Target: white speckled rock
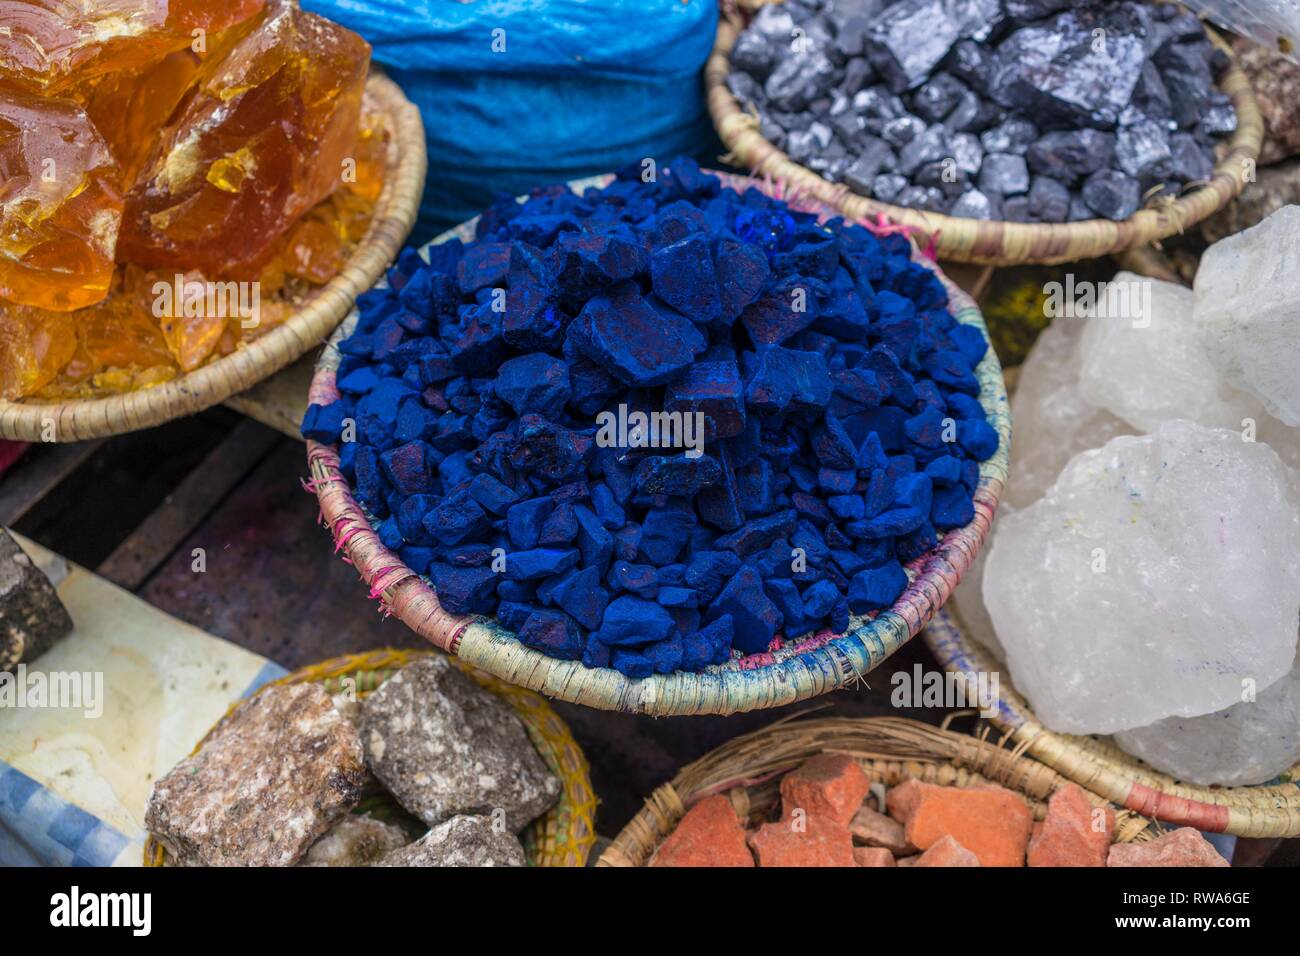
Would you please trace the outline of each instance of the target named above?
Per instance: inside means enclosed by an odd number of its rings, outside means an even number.
[[[370,865],[386,854],[407,844],[410,839],[402,829],[363,814],[348,816],[314,843],[299,865],[309,867],[342,867]]]
[[[1286,676],[1256,694],[1254,700],[1243,700],[1224,710],[1198,717],[1171,717],[1148,726],[1118,733],[1114,739],[1124,750],[1183,781],[1201,785],[1245,786],[1268,782],[1300,761],[1300,666],[1294,666]]]
[[[1078,452],[1101,446],[1117,435],[1132,433],[1133,429],[1122,420],[1088,402],[1079,391],[1079,340],[1087,319],[1058,317],[1040,335],[1022,368],[1011,404],[1013,427],[1009,480],[1001,500],[1019,509],[1033,502],[1053,483],[1066,463]]]
[[[170,865],[228,866],[291,866],[300,860],[314,842],[357,803],[366,777],[362,747],[355,728],[337,711],[324,689],[314,684],[268,686],[221,721],[196,755],[188,757],[155,783],[146,811],[145,826],[166,846]]]
[[[1264,409],[1258,400],[1227,385],[1206,352],[1192,317],[1194,292],[1178,284],[1140,277],[1130,272],[1120,272],[1110,285],[1124,290],[1132,315],[1096,315],[1086,320],[1079,344],[1079,393],[1085,401],[1120,418],[1140,432],[1152,431],[1164,421],[1180,418],[1211,427],[1241,430],[1243,418],[1258,419]]]
[[[1290,205],[1278,210],[1256,226],[1212,244],[1202,257],[1195,281],[1195,320],[1209,355],[1230,383],[1261,398],[1271,413],[1290,426],[1300,426],[1300,282],[1300,206]]]
[[[374,865],[389,867],[522,867],[526,865],[524,849],[516,836],[507,830],[494,826],[491,818],[484,816],[456,816],[436,826],[417,841],[385,855]]]
[[[432,827],[456,815],[489,814],[501,809],[510,830],[516,833],[557,802],[561,788],[559,780],[549,772],[529,740],[525,727],[508,703],[475,684],[440,654],[403,667],[365,700],[362,707],[362,736],[368,765],[379,780],[407,810]]]
[[[998,508],[997,517],[990,532],[990,537],[972,565],[950,598],[960,622],[962,633],[975,641],[991,652],[998,661],[1005,662],[1005,653],[984,603],[983,592],[983,583],[988,553],[997,534],[1001,521],[1015,510],[1003,502]]]
[[[1193,716],[1221,710],[1239,700],[1243,678],[1264,689],[1289,671],[1295,655],[1300,598],[1300,517],[1289,471],[1267,445],[1243,442],[1239,433],[1171,421],[1150,435],[1119,438],[1073,459],[1039,502],[1002,518],[985,568],[984,600],[1018,686],[1048,728],[1068,733],[1108,733],[1143,726],[1170,716]]]

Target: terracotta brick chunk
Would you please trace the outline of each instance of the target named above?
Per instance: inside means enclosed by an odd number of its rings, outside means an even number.
[[[824,754],[812,758],[783,778],[779,787],[787,818],[794,809],[802,809],[810,816],[828,817],[842,824],[847,824],[862,804],[870,788],[870,782],[855,760],[844,755]]]
[[[1032,867],[1105,867],[1115,823],[1114,812],[1108,807],[1104,808],[1104,817],[1094,817],[1094,808],[1080,787],[1071,783],[1054,792],[1048,802],[1048,811],[1041,825],[1036,825],[1028,849],[1028,865]],[[1095,820],[1102,821],[1103,829],[1098,829]]]
[[[888,849],[881,847],[854,847],[853,852],[854,859],[859,867],[893,867],[897,865],[894,856]]]
[[[1198,831],[1191,827],[1183,827],[1146,843],[1115,844],[1110,849],[1106,865],[1112,867],[1195,867],[1200,866],[1225,867],[1230,865]]]
[[[803,821],[803,831],[796,830],[791,819],[765,824],[751,834],[749,841],[762,867],[782,866],[789,867],[852,867],[857,865],[854,857],[851,834],[847,826],[832,819],[809,814]]]
[[[650,865],[658,867],[754,867],[755,863],[746,843],[746,834],[729,800],[724,795],[715,795],[704,799],[693,805],[656,853]]]
[[[919,802],[922,794],[927,790],[941,788],[913,779],[908,779],[902,783],[889,789],[886,798],[886,807],[888,814],[900,823],[906,824]]]
[[[923,851],[932,847],[944,836],[951,836],[977,856],[981,866],[1023,866],[1033,820],[1030,808],[1019,795],[1000,787],[969,789],[926,786],[905,824],[905,836],[909,843]]]
[[[977,855],[950,836],[945,836],[938,840],[916,859],[915,867],[979,867],[981,863]]]
[[[855,839],[872,847],[883,847],[894,853],[901,854],[910,853],[913,848],[906,841],[903,824],[865,805],[856,812],[850,823],[850,829]]]

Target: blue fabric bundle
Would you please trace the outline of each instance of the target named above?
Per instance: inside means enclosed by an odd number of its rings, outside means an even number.
[[[386,544],[435,585],[441,603],[451,612],[495,615],[531,648],[634,676],[702,667],[828,626],[843,633],[851,616],[890,607],[908,583],[903,564],[936,545],[938,533],[970,522],[980,462],[995,454],[999,436],[986,420],[974,371],[988,347],[979,329],[956,322],[936,274],[911,259],[908,241],[833,220],[825,226],[752,188],[740,195],[683,158],[646,183],[635,166],[605,188],[577,196],[560,186],[536,191],[524,204],[502,199],[482,215],[475,242],[430,246],[428,263],[408,249],[389,273],[390,287],[361,295],[358,327],[340,346],[339,401],[307,410],[303,436],[333,444],[354,421],[356,439],[342,444],[341,467]]]
[[[428,144],[429,172],[416,239],[427,238],[479,212],[498,194],[520,195],[539,181],[560,181],[602,173],[643,158],[709,152],[715,143],[704,105],[701,74],[716,33],[716,0],[486,0],[464,3],[443,0],[305,0],[302,6],[351,28],[372,43],[374,56],[422,112]]]

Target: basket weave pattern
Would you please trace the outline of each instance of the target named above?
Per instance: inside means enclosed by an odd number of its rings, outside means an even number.
[[[109,436],[146,428],[211,407],[265,379],[322,342],[348,313],[357,295],[377,282],[397,254],[414,224],[424,183],[427,160],[423,127],[419,113],[393,82],[373,73],[367,81],[367,98],[378,103],[389,130],[388,165],[384,184],[369,230],[337,276],[315,292],[305,305],[284,323],[228,355],[158,386],[101,398],[45,403],[0,401],[0,439],[49,441],[46,422],[53,422],[54,441],[67,442]]]
[[[452,657],[452,663],[483,688],[505,699],[521,718],[531,742],[550,771],[562,782],[561,798],[555,807],[529,825],[521,835],[528,861],[535,867],[583,867],[596,836],[594,818],[597,801],[590,780],[587,760],[565,724],[544,699],[535,694],[503,682]],[[351,688],[362,700],[404,666],[436,652],[389,649],[334,658],[299,670],[265,686],[320,682],[331,695]],[[150,835],[145,844],[144,856],[145,866],[165,866],[165,849]],[[207,739],[207,735],[190,754],[198,753]]]
[[[778,778],[817,754],[844,753],[856,759],[871,781],[890,787],[910,778],[945,786],[965,787],[993,782],[1026,796],[1038,820],[1045,815],[1047,798],[1067,781],[1062,775],[1044,765],[984,739],[966,736],[904,718],[789,719],[733,740],[682,769],[671,782],[658,788],[598,860],[596,866],[644,866],[694,803],[714,794],[727,794],[742,820],[753,813],[764,814],[779,801]],[[1150,822],[1134,812],[1119,810],[1116,815],[1116,842],[1146,841],[1157,835]],[[1094,805],[1103,806],[1107,801],[1089,792]]]
[[[885,217],[915,229],[921,242],[933,243],[939,259],[994,265],[1033,263],[1053,264],[1103,256],[1177,235],[1221,209],[1252,180],[1264,133],[1263,119],[1248,79],[1234,61],[1219,83],[1237,110],[1238,125],[1210,180],[1179,198],[1156,203],[1121,222],[1098,219],[1062,224],[1021,223],[965,219],[901,207],[862,197],[843,184],[834,184],[794,161],[760,134],[758,117],[742,108],[726,85],[730,53],[749,16],[768,0],[746,0],[743,14],[723,7],[714,48],[704,70],[708,108],[719,137],[729,150],[728,160],[760,174],[780,178],[854,219]],[[1209,29],[1210,40],[1231,56],[1231,48]]]
[[[1052,732],[1040,723],[1025,699],[1016,691],[1004,668],[980,645],[963,633],[958,618],[943,610],[924,631],[925,643],[947,670],[968,673],[1000,672],[998,714],[991,722],[1006,733],[1028,755],[1119,805],[1169,824],[1248,837],[1292,839],[1300,834],[1300,765],[1287,772],[1277,784],[1239,787],[1206,787],[1182,783],[1149,767],[1107,741]]]

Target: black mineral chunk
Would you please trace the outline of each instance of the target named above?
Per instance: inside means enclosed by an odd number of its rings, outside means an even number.
[[[1101,131],[1086,128],[1077,130],[1049,132],[1029,146],[1026,156],[1030,168],[1035,172],[1071,186],[1090,174],[1110,165],[1115,149],[1115,135]]]
[[[1117,221],[1128,219],[1138,210],[1141,200],[1141,189],[1137,180],[1116,170],[1102,170],[1089,177],[1082,187],[1082,199],[1097,216]]]

